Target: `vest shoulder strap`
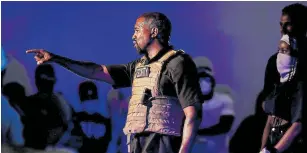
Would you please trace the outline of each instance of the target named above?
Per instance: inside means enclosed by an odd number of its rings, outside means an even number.
[[[174,50],[170,50],[172,51],[169,51],[158,60],[160,63],[164,63],[168,61],[177,55],[182,54],[185,52],[182,50],[177,50],[179,51]]]
[[[178,50],[171,50],[164,54],[158,61],[159,62],[163,64],[165,63],[177,55],[186,53],[182,50],[180,49]],[[137,66],[139,66],[143,64],[146,60],[146,58],[144,55],[137,64]]]

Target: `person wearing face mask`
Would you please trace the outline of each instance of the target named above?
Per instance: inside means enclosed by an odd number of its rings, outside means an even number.
[[[231,129],[235,116],[235,114],[233,106],[234,100],[230,90],[224,85],[216,84],[215,79],[213,75],[213,67],[211,62],[208,58],[204,57],[195,57],[194,61],[198,69],[199,82],[201,87],[203,104],[202,105],[203,109],[202,114],[203,118],[198,131],[196,141],[194,145],[193,152],[223,153],[228,153],[228,138],[227,134]]]
[[[306,6],[299,3],[295,3],[290,5],[286,6],[282,9],[280,20],[280,25],[279,25],[281,35],[286,34],[290,36],[291,40],[292,41],[290,42],[295,41],[297,45],[296,45],[300,55],[299,57],[301,58],[305,58],[304,53],[306,53],[307,48],[306,43],[307,45],[307,39],[306,35],[307,31],[307,8]],[[264,99],[274,88],[274,84],[278,83],[280,78],[276,65],[277,53],[274,53],[268,60],[265,71],[264,84],[263,88],[258,97],[259,98]],[[302,63],[307,60],[301,60],[301,64],[298,65],[298,67],[302,67],[299,65],[307,65],[306,63]]]
[[[268,95],[263,104],[264,111],[268,114],[267,122],[263,133],[262,142],[262,148],[261,153],[302,153],[302,145],[303,141],[301,137],[302,127],[302,97],[303,95],[302,90],[302,81],[298,77],[297,73],[298,53],[295,42],[291,42],[291,38],[287,35],[283,35],[280,41],[279,46],[279,50],[277,56],[276,64],[277,70],[280,75],[279,83],[275,84],[275,89]]]
[[[306,55],[307,47],[307,39],[306,35],[307,29],[307,7],[299,3],[295,3],[286,6],[282,9],[280,21],[280,27],[281,35],[288,34],[292,40],[290,43],[294,40],[297,44],[296,45],[298,53],[298,61],[296,69],[296,73],[297,77],[296,78],[302,81],[306,81],[306,70],[305,66],[307,65]],[[278,53],[274,53],[268,60],[265,71],[264,81],[264,85],[262,90],[258,96],[259,101],[264,101],[267,96],[274,90],[276,84],[280,84],[280,75],[277,69],[276,62]],[[304,94],[302,95],[307,95],[306,90],[303,90]],[[303,97],[304,102],[307,98]],[[305,84],[303,88],[307,88]],[[307,145],[305,149],[307,153]],[[305,120],[301,121],[305,123]],[[302,112],[307,112],[306,110]],[[307,127],[306,125],[302,127]],[[307,140],[307,137],[304,139]],[[303,105],[307,103],[305,102]],[[303,115],[307,113],[303,113]]]

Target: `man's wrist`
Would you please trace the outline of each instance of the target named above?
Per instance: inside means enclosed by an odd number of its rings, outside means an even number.
[[[66,65],[67,67],[67,65],[69,61],[70,60],[66,58],[55,54],[52,54],[51,52],[50,57],[51,55],[50,61],[61,65],[65,67]]]
[[[50,61],[56,62],[62,58],[58,55],[52,53],[48,53],[50,54]]]

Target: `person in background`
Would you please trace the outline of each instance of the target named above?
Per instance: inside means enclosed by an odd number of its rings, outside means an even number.
[[[29,148],[40,150],[44,150],[48,147],[56,145],[64,133],[67,129],[69,116],[72,115],[68,112],[64,112],[68,109],[64,108],[66,103],[61,96],[53,92],[56,81],[55,73],[53,67],[48,64],[44,64],[38,66],[35,71],[35,81],[38,91],[37,93],[28,97],[24,103],[20,103],[20,107],[24,114],[24,128],[25,146]]]
[[[263,104],[264,111],[268,114],[267,122],[263,132],[262,143],[262,148],[261,153],[277,153],[281,152],[286,153],[298,153],[302,152],[302,147],[303,141],[301,137],[302,127],[301,120],[302,122],[302,97],[303,95],[302,82],[298,76],[297,66],[298,62],[298,50],[295,48],[296,44],[291,44],[289,35],[283,35],[279,44],[279,50],[276,63],[277,69],[280,74],[280,82],[275,85],[275,89],[267,96]]]
[[[10,104],[6,96],[2,93],[1,95],[1,146],[5,145],[10,146],[14,148],[17,147],[23,147],[24,145],[24,139],[22,134],[23,132],[23,126],[20,115],[19,114]],[[6,69],[8,64],[7,57],[3,49],[1,47],[1,76],[2,74],[1,81],[1,85],[2,91],[3,93],[3,81],[2,79],[4,78]]]
[[[82,129],[83,136],[82,141],[83,144],[79,150],[79,153],[88,153],[89,151],[92,153],[99,153],[106,152],[108,147],[111,140],[112,132],[110,114],[108,109],[107,102],[101,99],[99,99],[97,86],[94,82],[90,81],[85,81],[79,84],[79,95],[81,103],[81,111],[76,113],[76,118]]]
[[[231,129],[235,117],[234,106],[234,100],[230,88],[225,85],[216,85],[215,79],[213,75],[213,64],[208,58],[204,57],[197,57],[193,58],[198,70],[199,81],[203,97],[204,102],[202,105],[203,109],[202,114],[203,118],[198,131],[197,130],[197,134],[196,142],[194,146],[193,152],[197,152],[220,153],[228,153],[228,143],[229,139],[227,134]]]
[[[289,35],[289,41],[291,48],[296,48],[298,55],[298,62],[296,68],[296,72],[297,78],[301,81],[306,81],[306,70],[305,66],[307,65],[306,62],[307,39],[306,35],[307,29],[307,20],[306,22],[307,14],[307,7],[303,5],[298,3],[294,3],[283,8],[282,11],[280,21],[280,30],[282,35]],[[279,52],[277,52],[269,58],[266,68],[265,75],[264,87],[262,91],[262,97],[267,98],[276,88],[276,84],[280,84],[280,74],[277,67],[277,60]],[[264,132],[264,137],[268,137],[268,132]],[[265,143],[262,143],[262,148],[264,147]],[[303,92],[307,92],[304,89]],[[305,97],[302,99],[306,99]],[[262,139],[265,140],[267,139]]]

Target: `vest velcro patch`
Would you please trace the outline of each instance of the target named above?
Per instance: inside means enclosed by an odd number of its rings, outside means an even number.
[[[136,78],[138,78],[149,77],[150,71],[150,67],[146,66],[142,66],[144,67],[138,67],[135,72]]]

